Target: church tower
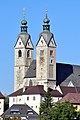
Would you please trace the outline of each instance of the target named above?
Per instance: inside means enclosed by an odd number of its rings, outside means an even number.
[[[36,50],[36,75],[38,84],[43,85],[44,85],[45,89],[46,91],[48,87],[53,88],[55,88],[56,84],[56,42],[55,42],[53,33],[50,32],[50,23],[49,25],[50,20],[49,20],[46,12],[46,18],[42,21],[44,22],[43,27],[43,31],[40,33],[38,43],[37,41]]]
[[[27,22],[24,18],[21,22],[21,32],[18,36],[16,43],[14,47],[14,54],[15,52],[14,56],[15,60],[14,58],[14,89],[15,91],[24,86],[24,78],[29,67],[33,59],[33,55],[34,47],[31,40],[31,36],[28,34],[27,29]]]

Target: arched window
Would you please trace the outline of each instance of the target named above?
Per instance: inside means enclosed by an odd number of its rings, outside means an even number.
[[[30,50],[28,50],[27,53],[27,58],[31,57],[30,56]]]
[[[22,57],[22,51],[20,49],[18,52],[18,57]]]

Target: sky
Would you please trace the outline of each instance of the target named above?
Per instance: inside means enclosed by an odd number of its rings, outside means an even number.
[[[18,35],[20,32],[21,21],[23,18],[23,8],[27,9],[24,11],[26,12],[25,19],[27,20],[28,24],[28,32],[31,36],[31,38],[35,48],[34,51],[34,60],[36,57],[36,44],[38,40],[40,32],[42,32],[43,19],[45,18],[46,10],[47,8],[48,12],[48,18],[50,19],[51,31],[54,35],[55,40],[57,45],[56,54],[56,62],[61,63],[71,64],[80,65],[80,54],[79,56],[80,48],[80,0],[0,0],[0,90],[3,94],[7,94],[8,95],[14,91],[14,46],[17,40]]]

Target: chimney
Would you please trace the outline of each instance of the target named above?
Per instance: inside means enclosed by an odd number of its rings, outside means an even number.
[[[23,87],[23,92],[25,92],[26,88],[26,86]]]

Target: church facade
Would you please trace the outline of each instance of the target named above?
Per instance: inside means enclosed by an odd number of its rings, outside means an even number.
[[[31,37],[28,32],[27,27],[27,22],[24,18],[21,22],[21,31],[19,35],[18,36],[16,43],[14,47],[15,54],[14,55],[15,60],[14,61],[14,91],[15,91],[25,86],[30,86],[43,85],[45,90],[47,91],[48,88],[56,89],[57,86],[70,86],[75,87],[73,86],[80,87],[80,66],[76,65],[67,64],[61,63],[56,63],[56,43],[54,38],[54,34],[50,32],[50,21],[48,18],[47,13],[46,16],[44,20],[43,21],[43,30],[39,35],[39,37],[37,41],[36,48],[36,59],[35,61],[33,57],[34,51],[34,47],[32,42]]]
[[[40,34],[36,45],[36,60],[33,59],[34,47],[32,42],[31,37],[28,33],[27,28],[27,22],[26,20],[22,20],[21,23],[21,32],[18,36],[18,38],[15,45],[14,50],[15,50],[15,54],[14,73],[14,89],[15,91],[25,86],[44,85],[45,90],[47,90],[48,87],[55,88],[56,86],[56,44],[53,33],[50,32],[50,23],[49,25],[50,20],[48,18],[46,13],[46,16],[44,20],[42,21],[44,22],[43,26],[43,30]]]

